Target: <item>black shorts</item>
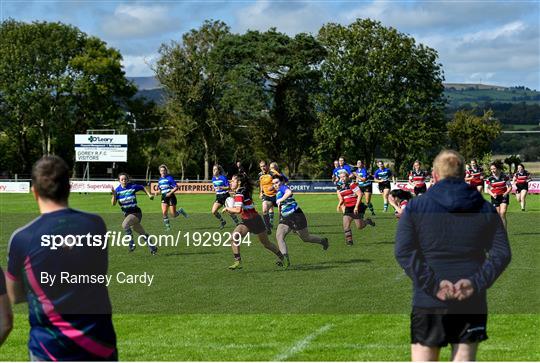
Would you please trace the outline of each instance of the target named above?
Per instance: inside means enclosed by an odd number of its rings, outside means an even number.
[[[354,219],[362,219],[365,212],[367,208],[365,204],[360,202],[358,214],[355,214],[354,211],[354,206],[349,207],[345,207],[345,210],[343,214],[344,216],[348,216]]]
[[[284,217],[282,216],[280,217],[279,224],[284,224],[290,227],[292,230],[297,231],[307,228],[307,220],[303,212],[299,207],[297,210],[289,215]]]
[[[276,197],[277,196],[268,196],[264,194],[263,193],[262,200],[263,201],[271,202],[275,208],[276,206],[277,208]]]
[[[448,309],[433,309],[414,307],[411,316],[411,344],[419,343],[422,345],[430,347],[444,347],[449,344],[468,343],[480,342],[488,339],[486,328],[487,324],[487,314],[455,314],[449,313]]]
[[[225,203],[226,199],[230,197],[230,195],[227,191],[227,193],[220,194],[216,194],[216,195],[215,203],[222,204],[220,205],[225,205]]]
[[[492,205],[495,207],[499,207],[502,203],[509,205],[509,199],[510,201],[509,194],[505,195],[507,196],[501,195],[499,195],[495,198],[491,197]]]
[[[380,193],[383,193],[384,189],[391,189],[391,185],[390,181],[383,181],[385,182],[380,182],[379,181],[378,186]]]
[[[360,186],[359,188],[362,193],[372,193],[372,187],[373,187],[371,183],[368,185],[364,186]]]
[[[255,234],[259,234],[265,232],[266,232],[266,227],[262,218],[258,213],[257,215],[252,218],[248,219],[242,219],[241,224],[245,225],[248,229],[249,232]]]
[[[525,184],[516,184],[516,193],[520,194],[522,190],[524,190],[528,191],[528,183],[523,183]]]
[[[169,197],[166,196],[166,194],[162,194],[161,203],[167,204],[169,206],[176,206],[177,204],[177,199],[175,195],[176,194],[174,194]]]
[[[422,194],[426,192],[427,190],[427,186],[425,184],[421,187],[416,187],[415,185],[414,189],[414,193],[417,197],[418,194]]]
[[[142,219],[142,210],[138,207],[135,208],[133,208],[124,212],[124,217],[126,217],[129,215],[133,215],[139,219],[140,222]]]

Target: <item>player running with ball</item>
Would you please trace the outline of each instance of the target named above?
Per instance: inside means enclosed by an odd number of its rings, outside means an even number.
[[[224,174],[224,171],[221,165],[213,165],[213,172],[212,183],[216,194],[216,198],[212,206],[212,213],[220,222],[220,229],[223,229],[225,227],[226,223],[219,211],[220,208],[225,205],[225,201],[230,197],[229,189],[230,190],[229,182],[227,178]],[[239,222],[237,216],[231,213],[231,218],[237,226]]]
[[[253,186],[246,174],[233,175],[230,184],[231,190],[235,192],[234,199],[234,205],[225,207],[224,211],[233,214],[240,214],[242,219],[241,223],[237,225],[233,232],[234,242],[231,244],[235,262],[228,268],[233,270],[242,268],[242,262],[240,252],[240,243],[243,237],[250,233],[255,234],[264,247],[273,253],[278,257],[277,266],[283,266],[284,257],[277,246],[270,242],[266,231],[266,227],[262,218],[255,209],[252,199]]]
[[[280,211],[280,218],[276,233],[276,237],[280,250],[284,257],[284,268],[290,267],[290,263],[287,245],[284,238],[292,231],[296,232],[301,239],[305,242],[313,243],[322,245],[323,250],[328,250],[328,239],[315,235],[309,233],[307,221],[306,217],[294,198],[292,190],[285,184],[286,181],[284,175],[277,175],[273,177],[273,184],[274,188],[277,192],[276,197],[276,202]]]
[[[129,249],[130,253],[134,251],[136,246],[132,236],[132,229],[139,233],[147,243],[148,235],[141,224],[142,218],[142,210],[137,206],[136,192],[140,191],[144,191],[151,200],[155,197],[149,193],[142,185],[130,183],[126,173],[119,173],[119,180],[120,184],[117,188],[112,188],[112,198],[111,203],[114,207],[118,202],[125,217],[122,223],[122,227],[127,235],[130,236]],[[157,253],[157,247],[155,246],[148,245],[153,256]]]
[[[161,194],[161,204],[163,220],[164,226],[165,224],[166,231],[170,231],[171,228],[169,220],[169,210],[173,218],[178,217],[181,213],[185,218],[189,218],[187,214],[183,208],[176,210],[177,203],[177,199],[175,193],[178,189],[177,183],[174,179],[169,173],[168,169],[166,165],[162,164],[159,168],[160,176],[158,183],[158,187]]]
[[[343,228],[345,236],[346,244],[351,247],[354,244],[352,236],[351,223],[354,219],[355,224],[358,229],[363,229],[368,225],[375,226],[375,223],[370,219],[363,220],[361,216],[365,213],[366,206],[361,201],[361,192],[357,184],[350,182],[348,173],[345,171],[340,171],[340,182],[337,187],[337,194],[339,201],[337,208],[338,213],[342,211],[341,207],[344,206],[343,219]]]

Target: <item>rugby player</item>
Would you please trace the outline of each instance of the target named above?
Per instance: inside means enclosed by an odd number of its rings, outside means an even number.
[[[395,210],[395,216],[399,219],[405,210],[407,205],[412,198],[412,194],[408,191],[400,189],[395,189],[390,192],[389,201],[392,206]]]
[[[274,214],[274,207],[277,206],[276,201],[276,192],[272,185],[272,178],[275,173],[269,169],[269,168],[265,160],[261,160],[259,164],[261,172],[258,174],[260,190],[260,197],[262,201],[262,206],[263,218],[265,227],[268,234],[270,234],[273,228]]]
[[[385,167],[383,161],[378,161],[377,166],[378,164],[378,168],[374,174],[374,182],[378,183],[379,190],[383,197],[384,206],[383,207],[383,211],[386,212],[388,211],[388,197],[391,189],[391,185],[390,178],[394,178],[390,169]]]
[[[482,194],[484,187],[484,171],[482,167],[478,164],[476,159],[472,159],[466,169],[465,180],[470,185],[474,187]]]
[[[337,159],[333,161],[334,168],[332,172],[332,181],[335,185],[339,180],[339,175],[338,170],[339,166],[339,162]]]
[[[5,277],[4,272],[0,266],[0,347],[7,338],[11,331],[13,327],[13,315],[6,289]]]
[[[528,183],[532,180],[529,171],[525,170],[524,165],[520,163],[517,167],[517,170],[513,177],[513,182],[516,188],[516,192],[515,193],[518,203],[520,203],[522,211],[525,211],[526,201],[526,197],[528,193]]]
[[[58,156],[44,156],[35,163],[32,170],[32,193],[37,202],[41,215],[12,234],[8,247],[7,291],[12,304],[27,302],[30,327],[28,346],[31,361],[113,361],[118,359],[116,344],[116,336],[113,326],[111,305],[106,284],[86,284],[43,283],[41,277],[45,274],[61,277],[61,273],[97,275],[106,275],[108,271],[108,251],[101,246],[65,246],[55,249],[42,245],[42,236],[97,236],[105,240],[107,233],[107,227],[101,217],[69,208],[68,201],[70,190],[69,176],[70,170],[67,164]]]
[[[125,173],[120,173],[118,178],[120,183],[118,187],[112,189],[112,198],[111,203],[113,206],[118,203],[124,215],[124,219],[122,223],[122,227],[126,235],[130,236],[129,249],[130,253],[134,251],[136,247],[132,234],[132,229],[142,236],[148,245],[150,249],[151,254],[154,255],[157,253],[157,246],[152,246],[147,242],[148,235],[141,224],[142,218],[142,212],[137,204],[136,193],[143,190],[152,201],[155,197],[149,193],[142,185],[130,183],[128,175]]]
[[[338,213],[342,211],[342,206],[344,206],[343,215],[343,228],[345,237],[345,241],[348,246],[352,246],[354,243],[350,226],[352,221],[354,220],[355,224],[358,229],[362,229],[368,225],[375,226],[375,223],[369,218],[365,220],[361,217],[365,214],[366,205],[361,202],[362,194],[357,184],[350,181],[348,173],[343,169],[340,173],[340,182],[337,187],[337,194],[339,201],[337,208]]]
[[[486,181],[487,189],[491,197],[492,204],[496,209],[503,222],[504,227],[507,228],[506,214],[510,199],[509,195],[512,189],[509,177],[502,172],[502,162],[494,162],[490,164],[491,174]]]
[[[276,233],[276,237],[279,248],[284,257],[284,268],[290,267],[290,262],[288,252],[288,248],[284,238],[292,231],[296,232],[301,239],[305,242],[314,243],[322,245],[324,251],[329,248],[328,239],[315,235],[309,233],[307,220],[302,210],[294,198],[292,190],[285,184],[286,180],[284,176],[276,174],[273,178],[273,186],[277,191],[276,200],[280,213],[280,218]]]
[[[287,183],[289,180],[287,176],[282,172],[281,172],[277,162],[271,162],[269,166],[270,170],[270,174],[271,173],[273,177],[277,175],[279,175],[283,177],[284,181],[284,183]]]
[[[375,214],[373,206],[371,202],[372,192],[372,181],[373,177],[372,176],[365,166],[362,160],[357,160],[357,169],[353,173],[356,177],[356,181],[362,193],[362,197],[364,194],[366,197],[366,203],[373,217]]]
[[[220,208],[225,205],[225,200],[231,196],[229,192],[230,188],[228,178],[224,175],[224,171],[221,165],[213,165],[213,173],[212,182],[214,189],[216,193],[216,198],[212,206],[212,213],[220,222],[220,229],[223,229],[225,227],[226,223],[219,211]],[[237,216],[231,213],[231,217],[236,225],[239,223]]]
[[[416,196],[420,195],[426,192],[427,188],[426,181],[428,175],[427,171],[420,169],[421,165],[420,161],[416,160],[413,165],[413,169],[409,173],[408,179],[410,184],[413,188],[414,194]]]
[[[169,173],[167,166],[163,163],[159,168],[160,177],[158,181],[158,188],[161,194],[161,205],[163,221],[166,231],[170,231],[171,228],[169,218],[169,210],[173,218],[178,217],[181,213],[185,218],[189,218],[187,214],[183,208],[176,210],[177,203],[177,199],[175,193],[178,189],[177,183],[174,179]]]
[[[255,209],[252,199],[253,186],[246,174],[239,174],[232,177],[230,184],[231,190],[235,192],[234,199],[234,207],[225,207],[224,211],[233,214],[241,214],[241,222],[236,227],[233,232],[233,236],[235,240],[231,245],[234,257],[234,263],[228,268],[234,270],[242,268],[242,262],[240,252],[240,240],[249,233],[255,234],[263,246],[278,257],[277,266],[283,266],[284,257],[277,246],[270,242],[263,220]]]

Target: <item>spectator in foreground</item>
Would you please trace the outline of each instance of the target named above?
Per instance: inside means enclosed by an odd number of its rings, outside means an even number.
[[[68,208],[68,201],[70,189],[68,165],[58,156],[44,156],[34,164],[32,171],[32,191],[37,202],[41,215],[31,222],[13,233],[8,246],[7,291],[12,304],[27,302],[29,309],[30,335],[28,344],[30,360],[57,360],[78,361],[117,360],[116,337],[112,322],[111,306],[107,288],[103,283],[60,283],[61,274],[68,273],[70,277],[107,275],[108,265],[108,251],[100,246],[61,246],[57,249],[42,245],[42,236],[84,236],[88,234],[105,238],[106,227],[102,217]],[[47,276],[47,281],[43,281],[43,276]]]
[[[441,152],[434,161],[433,170],[434,185],[424,194],[410,201],[399,221],[396,237],[395,255],[398,262],[413,282],[413,295],[411,321],[411,360],[416,361],[429,361],[438,360],[441,347],[452,345],[452,361],[475,361],[478,344],[488,338],[486,329],[487,317],[486,291],[496,280],[510,262],[511,254],[506,231],[494,207],[475,189],[464,182],[465,171],[463,157],[454,151],[447,150]]]

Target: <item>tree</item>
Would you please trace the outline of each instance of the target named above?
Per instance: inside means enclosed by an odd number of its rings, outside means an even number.
[[[175,122],[174,127],[182,133],[176,136],[184,139],[190,138],[187,147],[198,142],[203,147],[204,175],[205,180],[209,179],[209,163],[212,155],[217,155],[217,151],[223,143],[226,130],[230,124],[229,120],[230,116],[221,109],[220,102],[221,94],[225,85],[218,83],[219,77],[212,72],[210,65],[210,52],[223,37],[229,33],[229,27],[221,21],[205,21],[199,29],[193,29],[182,36],[182,42],[173,41],[170,45],[163,44],[160,49],[160,57],[155,70],[157,78],[166,90],[167,117]],[[184,151],[184,156],[188,155],[190,151]],[[188,161],[183,157],[181,162]]]
[[[45,155],[54,151],[61,154],[67,159],[73,154],[73,147],[64,140],[72,138],[74,133],[80,133],[91,127],[102,126],[113,128],[124,119],[124,109],[125,101],[136,93],[134,86],[125,79],[121,64],[121,56],[118,51],[107,47],[104,42],[94,37],[90,37],[74,27],[59,23],[35,22],[31,24],[7,20],[0,24],[0,128],[17,141],[20,152],[20,170],[27,170],[37,152],[31,146],[37,138],[40,146],[40,154]]]
[[[223,83],[228,84],[221,103],[237,117],[238,122],[250,127],[256,146],[256,151],[259,158],[274,160],[285,164],[289,173],[294,174],[298,172],[301,161],[308,151],[307,145],[312,143],[314,130],[318,123],[314,97],[320,90],[320,81],[321,73],[318,67],[324,58],[325,51],[313,36],[306,34],[299,34],[292,38],[271,28],[268,32],[249,31],[242,35],[231,34],[223,39],[213,51],[213,63],[217,69],[216,73],[223,75]]]
[[[317,145],[314,151],[322,162],[343,154],[350,159],[363,158],[370,166],[378,150],[393,157],[399,169],[408,156],[419,157],[443,142],[439,136],[444,129],[443,114],[444,104],[441,66],[437,62],[437,53],[432,49],[415,43],[414,39],[391,28],[384,27],[378,22],[369,19],[363,20],[359,19],[348,26],[330,23],[323,26],[317,37],[327,51],[327,55],[321,67],[323,74],[323,91],[320,96],[321,126],[316,130]],[[415,150],[416,155],[411,155],[410,150]]]
[[[477,116],[471,111],[459,111],[455,113],[453,120],[447,123],[448,133],[452,146],[456,148],[464,157],[467,160],[483,155],[491,151],[493,141],[501,134],[502,128],[500,122],[493,117],[493,112],[489,110],[484,112],[483,116]]]

